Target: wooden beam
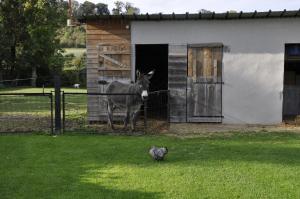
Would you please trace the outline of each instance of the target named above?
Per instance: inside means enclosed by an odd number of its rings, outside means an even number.
[[[130,66],[128,66],[110,57],[103,54],[99,54],[99,56],[108,61],[110,61],[110,62],[115,64],[121,67],[126,68],[130,68]]]

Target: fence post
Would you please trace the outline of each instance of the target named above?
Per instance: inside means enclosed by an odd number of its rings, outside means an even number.
[[[54,128],[53,125],[54,127],[53,122],[53,94],[51,90],[50,95],[50,107],[51,111],[50,109],[51,113],[51,134],[55,133],[54,132]]]
[[[63,116],[62,121],[63,121],[62,125],[63,133],[65,130],[65,94],[63,90],[62,92],[62,118]]]
[[[55,91],[55,133],[58,134],[61,132],[61,98],[61,86],[60,77],[59,75],[55,75],[54,79]]]
[[[147,98],[144,102],[144,128],[146,131],[147,127]]]
[[[170,90],[167,90],[167,119],[169,125],[170,123]]]

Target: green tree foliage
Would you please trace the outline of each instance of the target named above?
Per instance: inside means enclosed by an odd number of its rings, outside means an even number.
[[[0,14],[1,22],[0,26],[1,36],[0,47],[1,61],[1,67],[3,75],[6,79],[22,78],[31,76],[34,72],[41,76],[49,76],[52,70],[63,66],[63,62],[57,63],[54,67],[52,61],[57,59],[61,54],[59,47],[59,40],[57,39],[58,29],[65,25],[67,17],[67,5],[61,0],[2,0],[0,3]]]
[[[59,30],[59,34],[60,44],[62,48],[84,48],[86,44],[86,39],[85,30],[84,26],[77,26],[75,27],[65,27]]]
[[[107,5],[102,3],[95,4],[91,2],[87,1],[86,1],[82,4],[81,4],[75,13],[75,16],[84,16],[97,14],[100,15],[105,15],[110,14],[110,12]]]
[[[140,13],[140,9],[136,7],[134,7],[132,3],[126,2],[126,3],[121,1],[117,1],[113,3],[115,4],[115,8],[112,9],[112,13],[115,15],[124,14],[138,14]]]
[[[62,74],[62,84],[65,86],[70,86],[76,83],[78,83],[82,86],[85,86],[86,84],[86,53],[83,53],[81,56],[77,57],[74,56],[74,54],[69,54],[65,55],[65,65],[64,70]]]

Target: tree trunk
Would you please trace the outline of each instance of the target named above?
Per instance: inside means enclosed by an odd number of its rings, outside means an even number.
[[[3,83],[3,77],[2,66],[0,66],[0,88],[4,86]]]
[[[10,75],[11,77],[9,78],[14,79],[15,70],[16,66],[16,42],[14,42],[14,46],[13,44],[10,48],[10,62],[11,60],[10,69]]]
[[[36,87],[37,72],[36,66],[33,66],[32,69],[32,74],[31,79],[32,77],[31,81],[31,85],[32,87]]]

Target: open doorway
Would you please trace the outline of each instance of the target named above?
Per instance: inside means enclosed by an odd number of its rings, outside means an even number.
[[[166,44],[138,44],[140,45],[136,45],[136,70],[138,70],[142,73],[147,73],[154,69],[155,73],[151,80],[150,88],[150,91],[165,90],[169,89],[168,88],[168,45]]]
[[[152,70],[156,70],[150,82],[149,92],[157,91],[168,90],[168,44],[139,44],[135,46],[136,64],[136,70],[138,70],[142,73],[147,73]],[[161,92],[157,94],[150,94],[148,102],[148,114],[150,118],[152,116],[156,118],[159,117],[163,117],[163,118],[167,117],[168,105],[168,97],[167,92]]]
[[[284,71],[284,75],[283,108],[283,120],[286,122],[294,121],[295,117],[297,117],[300,113],[300,44],[286,44],[285,47],[285,54]]]

